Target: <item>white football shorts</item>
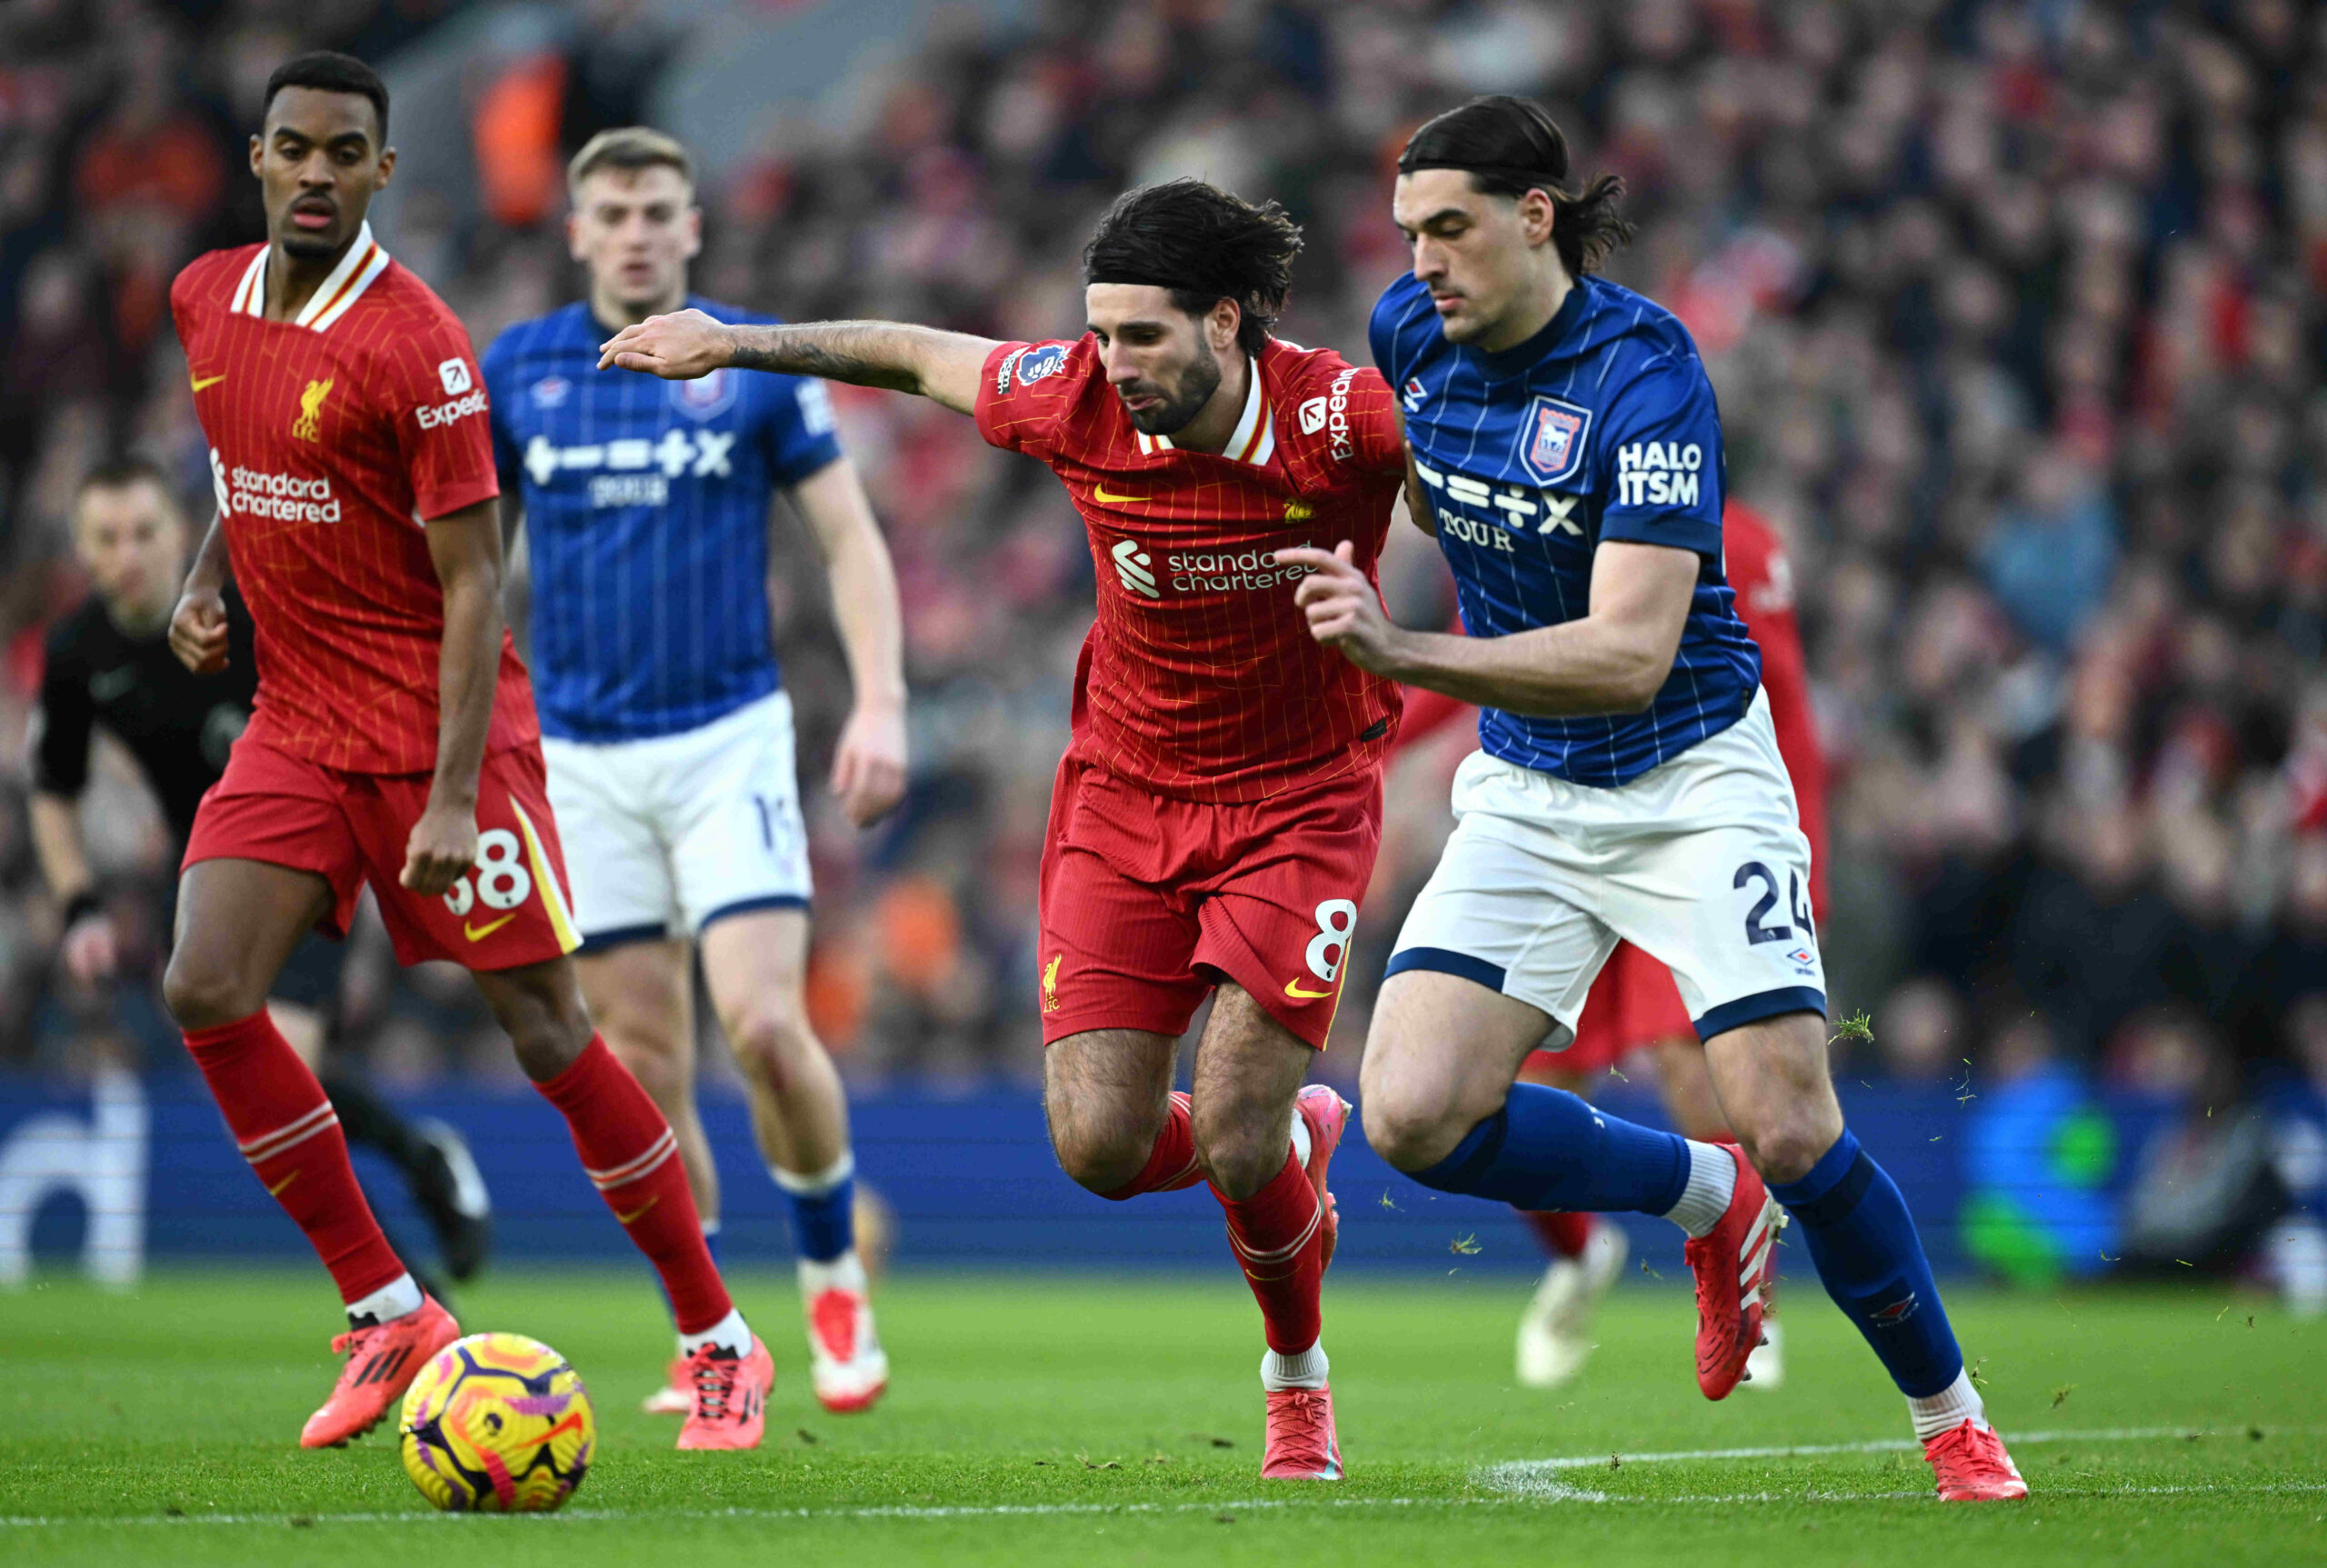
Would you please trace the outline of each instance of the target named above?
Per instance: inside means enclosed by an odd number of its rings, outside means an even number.
[[[632,940],[696,934],[723,916],[770,908],[805,908],[811,894],[811,874],[795,768],[793,710],[789,694],[780,690],[696,729],[637,741],[595,744],[544,736],[550,798],[564,851],[574,915],[585,954]]]
[[[1732,727],[1621,787],[1589,787],[1474,752],[1458,768],[1452,794],[1457,824],[1433,874],[1406,918],[1386,973],[1420,969],[1454,974],[1538,1007],[1554,1020],[1546,1046],[1565,1048],[1593,979],[1620,939],[1641,948],[1670,968],[1701,1040],[1781,1013],[1825,1010],[1825,980],[1809,902],[1811,854],[1763,695],[1758,692],[1746,715]]]

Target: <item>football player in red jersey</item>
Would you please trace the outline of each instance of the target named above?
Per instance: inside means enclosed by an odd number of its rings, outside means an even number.
[[[1078,341],[1014,344],[885,322],[726,326],[696,311],[653,318],[610,339],[602,363],[681,379],[732,365],[916,392],[974,418],[990,444],[1037,456],[1059,474],[1085,524],[1099,583],[1097,617],[1078,667],[1071,745],[1058,772],[1042,872],[1040,984],[1051,1138],[1065,1171],[1089,1190],[1117,1200],[1210,1181],[1265,1323],[1266,1477],[1336,1479],[1342,1473],[1320,1332],[1319,1289],[1336,1225],[1324,1177],[1348,1109],[1329,1088],[1301,1086],[1330,1031],[1356,914],[1379,843],[1380,762],[1399,721],[1398,689],[1316,646],[1287,588],[1303,573],[1275,557],[1287,545],[1350,541],[1358,570],[1371,574],[1406,467],[1393,408],[1379,373],[1270,336],[1301,239],[1281,212],[1187,179],[1129,193],[1108,212],[1085,252],[1087,331]],[[1188,1094],[1172,1092],[1175,1046],[1207,990],[1214,999]]]
[[[228,650],[221,593],[231,573],[255,623],[256,711],[196,815],[186,852],[165,998],[243,1153],[331,1272],[348,1310],[347,1362],[331,1395],[302,1431],[303,1446],[338,1446],[380,1421],[428,1358],[460,1332],[398,1263],[361,1193],[331,1104],[264,1008],[278,970],[310,926],[343,935],[361,885],[371,884],[401,961],[446,959],[468,966],[534,1085],[564,1114],[586,1171],[632,1239],[659,1269],[689,1348],[697,1396],[680,1448],[746,1448],[758,1443],[773,1363],[735,1311],[705,1246],[669,1124],[593,1031],[567,954],[575,947],[529,685],[503,622],[497,489],[481,386],[465,332],[442,302],[377,245],[365,215],[394,170],[385,87],[360,60],[328,53],[296,57],[274,72],[249,158],[263,190],[269,243],[200,256],[175,282],[171,299],[216,484],[218,513],[172,618],[172,647],[197,672],[222,667]]]
[[[1638,1050],[1652,1052],[1665,1111],[1675,1130],[1703,1142],[1735,1142],[1713,1093],[1701,1044],[1668,969],[1632,944],[1619,944],[1593,984],[1571,1044],[1563,1052],[1537,1051],[1527,1058],[1522,1079],[1580,1093],[1588,1080]],[[1723,508],[1724,569],[1740,613],[1762,654],[1762,674],[1779,748],[1793,784],[1801,827],[1812,844],[1811,899],[1813,915],[1825,912],[1825,760],[1818,742],[1795,609],[1791,564],[1775,532],[1755,510],[1732,498]],[[1555,1387],[1575,1375],[1588,1357],[1595,1307],[1628,1255],[1623,1231],[1592,1214],[1522,1211],[1553,1260],[1518,1328],[1516,1376],[1525,1386]],[[1459,719],[1476,720],[1478,709],[1437,693],[1409,691],[1403,748]],[[1778,1328],[1773,1318],[1765,1325],[1768,1340],[1747,1359],[1749,1385],[1768,1392],[1783,1376]]]

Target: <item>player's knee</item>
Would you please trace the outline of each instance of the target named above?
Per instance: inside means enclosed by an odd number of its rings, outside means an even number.
[[[1103,1121],[1075,1114],[1054,1104],[1050,1114],[1051,1137],[1055,1156],[1071,1181],[1102,1196],[1118,1193],[1139,1176],[1154,1145],[1160,1127],[1143,1128],[1129,1119]]]
[[[1763,1126],[1737,1129],[1740,1141],[1753,1164],[1767,1182],[1776,1183],[1795,1182],[1807,1175],[1840,1135],[1840,1128],[1825,1125],[1822,1120],[1804,1114],[1782,1115]]]
[[[264,994],[226,967],[202,960],[183,944],[172,957],[165,973],[163,988],[166,1006],[181,1028],[190,1030],[214,1027],[248,1016],[265,1004]]]
[[[1364,1093],[1361,1115],[1368,1143],[1384,1161],[1399,1170],[1409,1173],[1424,1170],[1443,1160],[1479,1118],[1465,1116],[1450,1096],[1392,1081]]]
[[[671,1104],[686,1094],[691,1074],[680,1054],[682,1044],[659,1041],[645,1043],[631,1037],[619,1038],[608,1034],[608,1047],[654,1102],[668,1113]]]
[[[781,1003],[745,1008],[724,1022],[729,1039],[739,1061],[779,1098],[795,1086],[811,1054],[822,1049],[802,1009]]]
[[[1226,1197],[1238,1201],[1258,1191],[1283,1170],[1291,1149],[1289,1112],[1237,1104],[1221,1109],[1199,1103],[1192,1126],[1194,1154],[1208,1180]]]

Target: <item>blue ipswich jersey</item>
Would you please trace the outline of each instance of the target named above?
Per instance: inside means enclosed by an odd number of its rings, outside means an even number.
[[[505,330],[483,358],[495,452],[504,494],[523,491],[533,584],[532,672],[544,734],[594,744],[641,739],[697,728],[777,689],[766,588],[770,492],[798,484],[840,457],[830,403],[820,381],[724,369],[699,380],[666,382],[640,373],[597,369],[598,345],[612,334],[580,303]],[[693,297],[686,302],[725,323],[766,322],[772,319]]]
[[[1587,614],[1594,552],[1602,541],[1638,542],[1687,548],[1704,557],[1672,674],[1644,713],[1578,718],[1529,717],[1486,708],[1480,724],[1481,746],[1493,756],[1588,786],[1619,786],[1730,726],[1744,715],[1760,683],[1760,654],[1737,614],[1722,568],[1723,446],[1715,400],[1693,342],[1674,316],[1635,293],[1587,275],[1548,325],[1526,343],[1497,354],[1447,341],[1423,284],[1409,274],[1384,292],[1371,319],[1375,364],[1401,399],[1408,441],[1437,518],[1436,537],[1454,574],[1464,626],[1473,636],[1499,636],[1579,619]]]

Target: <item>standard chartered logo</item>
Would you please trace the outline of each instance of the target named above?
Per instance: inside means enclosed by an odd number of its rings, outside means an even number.
[[[1124,590],[1153,599],[1161,597],[1155,576],[1149,568],[1152,563],[1150,555],[1142,550],[1135,540],[1127,538],[1116,543],[1111,553]]]
[[[1293,583],[1310,573],[1307,566],[1279,564],[1274,549],[1256,549],[1239,552],[1174,552],[1164,554],[1161,574],[1156,569],[1154,559],[1136,540],[1125,538],[1113,546],[1110,552],[1124,590],[1148,599],[1161,599],[1163,586],[1185,594],[1260,591]]]
[[[215,491],[221,514],[293,523],[336,524],[342,517],[341,502],[334,494],[328,478],[252,470],[238,465],[229,469],[215,447],[210,453]]]

